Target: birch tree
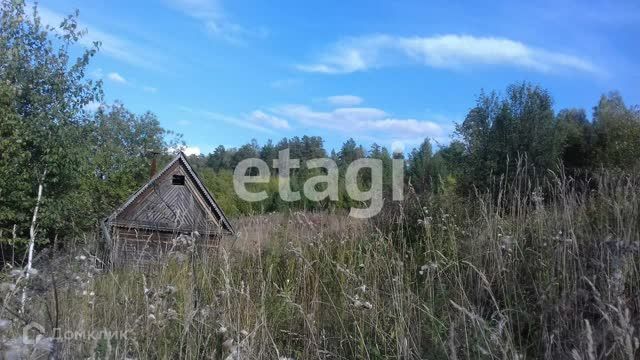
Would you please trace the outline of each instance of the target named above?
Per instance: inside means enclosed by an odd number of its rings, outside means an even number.
[[[4,105],[12,109],[14,116],[0,125],[0,131],[5,131],[2,146],[8,150],[2,157],[3,167],[9,163],[11,171],[0,172],[0,194],[12,194],[0,209],[15,209],[0,214],[0,227],[17,226],[17,236],[28,240],[26,248],[27,274],[30,269],[37,241],[44,241],[72,221],[67,212],[75,197],[74,190],[80,179],[77,173],[82,169],[82,160],[86,151],[83,140],[87,118],[86,105],[102,99],[101,83],[86,79],[84,75],[90,59],[96,54],[99,44],[94,44],[90,49],[81,49],[77,43],[83,33],[78,27],[77,13],[52,26],[42,23],[36,8],[28,9],[23,1],[2,0],[0,4],[0,83],[4,84],[7,96]],[[72,61],[71,46],[81,50],[81,55]]]

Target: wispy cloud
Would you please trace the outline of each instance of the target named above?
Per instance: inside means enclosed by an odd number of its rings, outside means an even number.
[[[107,75],[107,77],[108,79],[113,82],[122,84],[126,84],[127,82],[127,81],[123,76],[116,72],[112,72]]]
[[[339,106],[354,106],[359,105],[364,101],[361,97],[353,95],[337,95],[335,96],[330,96],[327,98],[327,102],[332,105]]]
[[[385,35],[374,35],[344,39],[329,47],[325,52],[321,53],[316,61],[296,66],[300,71],[332,74],[349,73],[383,67],[405,64],[417,64],[437,68],[457,69],[470,66],[514,66],[540,72],[578,71],[595,74],[599,74],[603,71],[588,60],[572,55],[534,47],[510,39],[497,37],[478,37],[466,35],[443,35],[428,37],[405,37]]]
[[[167,0],[172,7],[193,18],[201,22],[205,30],[210,34],[229,43],[238,45],[245,44],[248,38],[259,37],[265,37],[268,32],[264,29],[250,29],[231,21],[222,6],[221,1],[217,0]]]
[[[427,137],[440,140],[445,138],[449,131],[449,125],[443,125],[432,121],[407,118],[398,118],[390,115],[382,109],[370,107],[342,107],[327,111],[315,110],[305,105],[295,104],[290,104],[271,109],[274,113],[284,118],[298,121],[306,126],[342,132],[351,136],[357,136],[363,138],[372,138],[383,137],[397,140],[412,141],[417,138],[423,139]]]
[[[268,114],[260,110],[255,110],[250,114],[249,119],[255,123],[260,125],[261,124],[265,124],[272,128],[277,129],[290,129],[290,126],[287,120],[278,117],[273,115]]]
[[[243,116],[237,117],[209,111],[196,109],[184,106],[179,106],[178,109],[192,116],[215,122],[222,122],[234,126],[250,130],[271,134],[277,133],[272,129],[265,125],[256,123],[250,116]],[[192,122],[186,119],[179,120],[179,125],[185,126],[190,125]]]
[[[273,81],[270,84],[271,87],[275,89],[286,89],[295,87],[303,83],[302,79],[294,78],[287,78],[285,79],[281,79]]]
[[[275,134],[275,131],[264,126],[256,124],[244,118],[226,115],[214,112],[206,111],[202,112],[202,114],[205,117],[211,120],[224,122],[228,124],[247,129],[271,134]]]
[[[156,87],[148,86],[143,86],[143,91],[154,94],[158,92],[158,89]]]
[[[158,63],[159,56],[157,52],[147,49],[142,45],[123,38],[114,34],[107,32],[83,22],[79,22],[79,29],[87,29],[87,33],[79,39],[79,43],[86,47],[92,47],[98,40],[101,44],[99,52],[115,59],[136,66],[148,69],[157,70],[162,70],[162,68]],[[38,10],[42,23],[57,29],[66,17],[45,7],[39,6]]]

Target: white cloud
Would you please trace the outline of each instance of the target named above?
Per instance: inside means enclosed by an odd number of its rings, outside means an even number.
[[[162,68],[158,63],[158,59],[162,57],[158,52],[147,49],[139,44],[100,29],[85,23],[79,21],[78,26],[79,29],[86,29],[87,33],[79,39],[79,44],[88,48],[94,47],[94,42],[101,42],[99,54],[104,54],[117,60],[136,66],[154,70],[162,70]],[[60,14],[45,7],[39,6],[38,10],[42,23],[58,29],[65,17]]]
[[[390,116],[384,110],[368,107],[347,107],[334,109],[330,111],[320,111],[314,110],[304,105],[293,104],[275,108],[274,112],[285,118],[297,121],[307,126],[343,132],[352,136],[375,138],[390,138],[409,141],[418,138],[428,137],[441,139],[447,135],[448,127],[431,121],[412,119],[401,119]]]
[[[270,86],[275,89],[286,89],[294,87],[300,85],[302,82],[302,80],[297,78],[288,78],[284,79],[276,80],[270,83]]]
[[[147,86],[143,86],[143,91],[154,94],[158,92],[158,89],[155,87]]]
[[[478,65],[491,66],[514,66],[541,72],[576,71],[598,74],[602,71],[588,60],[571,55],[533,47],[517,41],[496,37],[478,37],[466,35],[443,35],[428,37],[404,37],[384,35],[375,35],[362,37],[348,38],[333,45],[314,62],[296,66],[301,71],[332,74],[363,71],[375,68],[411,63],[437,68],[446,68],[455,69]]]
[[[389,132],[412,134],[417,134],[432,135],[441,134],[442,130],[441,126],[433,122],[427,121],[421,121],[414,119],[399,119],[388,118],[381,120],[363,120],[359,125],[368,129]]]
[[[117,72],[112,72],[107,75],[107,77],[108,79],[114,82],[122,84],[126,84],[127,82],[127,80]]]
[[[248,38],[255,37],[265,37],[268,32],[264,29],[255,30],[246,28],[230,20],[223,8],[220,1],[216,0],[167,0],[172,7],[193,18],[201,22],[208,33],[227,42],[238,45],[245,43]]]
[[[402,141],[396,140],[391,143],[391,148],[393,153],[404,153],[405,149],[405,143]]]
[[[339,106],[355,106],[361,104],[364,100],[360,97],[353,95],[337,95],[335,96],[331,96],[327,98],[327,102],[332,105]]]
[[[181,150],[187,155],[200,155],[201,153],[201,152],[200,148],[196,146],[192,147],[186,146],[188,147],[185,147]]]
[[[290,129],[290,126],[287,120],[266,113],[260,110],[256,110],[251,113],[249,117],[254,123],[261,124],[265,124],[272,128],[277,129]]]
[[[202,153],[200,147],[196,146],[179,146],[175,147],[169,147],[168,149],[169,153],[172,153],[177,151],[181,151],[187,155],[187,156],[192,155],[199,155]]]
[[[222,122],[233,126],[269,134],[277,134],[276,130],[285,130],[290,128],[288,121],[260,110],[256,110],[250,113],[239,116],[233,116],[204,110],[196,109],[185,106],[178,106],[179,110],[188,114],[192,117],[197,117],[216,122]],[[191,120],[184,119],[177,122],[179,126],[187,126],[192,124]],[[202,126],[206,126],[206,123],[201,123]]]
[[[275,134],[274,131],[264,126],[253,123],[246,119],[236,117],[208,111],[203,111],[198,113],[210,120],[219,121],[235,126],[241,127],[247,129],[271,134]]]
[[[96,101],[92,101],[87,104],[84,107],[85,110],[90,112],[94,112],[101,108],[105,108],[106,106],[106,105]]]

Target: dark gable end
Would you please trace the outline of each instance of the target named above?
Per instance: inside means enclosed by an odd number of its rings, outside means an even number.
[[[234,230],[226,217],[210,193],[203,184],[188,162],[184,154],[180,152],[169,164],[133,195],[120,207],[106,219],[106,224],[113,227],[133,229],[141,229],[155,231],[188,233],[196,231],[201,234],[219,234],[221,230],[229,234],[233,234]]]

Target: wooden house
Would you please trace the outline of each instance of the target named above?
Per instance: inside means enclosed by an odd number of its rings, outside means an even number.
[[[235,234],[233,228],[223,212],[190,165],[185,155],[181,152],[159,172],[152,175],[151,179],[135,193],[103,222],[103,229],[107,262],[114,265],[137,263],[142,264],[156,260],[186,243],[199,247],[216,247],[223,236]]]

